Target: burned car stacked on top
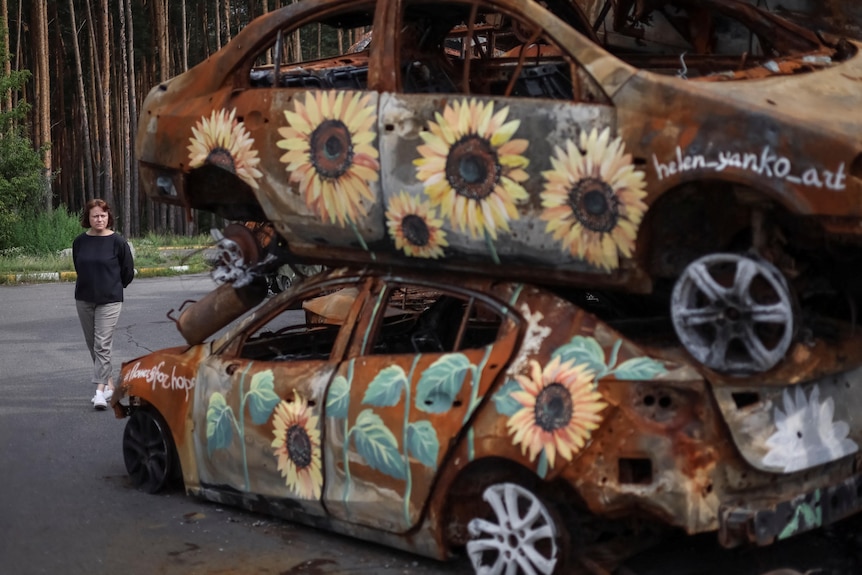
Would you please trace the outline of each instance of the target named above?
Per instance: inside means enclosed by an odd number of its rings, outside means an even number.
[[[144,104],[137,145],[143,186],[153,199],[259,223],[270,232],[264,243],[244,226],[231,226],[222,240],[224,285],[176,318],[190,344],[127,362],[113,405],[119,416],[129,416],[123,453],[135,483],[155,492],[180,468],[187,492],[305,521],[440,558],[465,547],[478,572],[564,572],[589,540],[589,520],[652,521],[694,532],[717,531],[723,545],[767,544],[858,512],[862,342],[855,327],[862,214],[862,62],[858,42],[809,31],[743,2],[704,0],[602,3],[516,0],[306,0],[256,19],[217,55],[153,90]],[[213,340],[207,338],[264,299],[257,278],[287,261],[349,267],[316,276],[279,294]],[[353,50],[289,58],[290,52],[348,29],[367,32]]]

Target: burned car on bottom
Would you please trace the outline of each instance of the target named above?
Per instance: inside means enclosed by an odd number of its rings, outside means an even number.
[[[859,510],[862,479],[857,473],[862,439],[860,368],[837,372],[829,361],[809,362],[806,372],[790,368],[747,380],[719,375],[692,361],[677,344],[668,323],[640,327],[634,339],[629,319],[603,321],[589,309],[603,306],[591,292],[546,289],[497,279],[341,269],[317,275],[271,298],[210,342],[158,351],[125,363],[112,405],[119,416],[128,418],[123,440],[124,461],[134,485],[154,493],[180,473],[187,493],[372,540],[442,560],[464,550],[478,573],[569,573],[579,558],[612,533],[624,541],[658,523],[694,533],[717,531],[723,545],[766,544],[834,522]],[[797,346],[794,355],[843,356],[862,344],[858,331],[827,350]]]
[[[846,517],[860,508],[859,460],[862,346],[856,323],[862,231],[862,43],[811,31],[740,0],[682,0],[599,2],[508,0],[303,0],[255,20],[209,60],[153,89],[143,105],[137,143],[142,187],[152,199],[255,224],[229,226],[219,236],[221,287],[173,318],[189,344],[128,362],[112,406],[128,421],[123,450],[134,483],[154,492],[180,470],[188,492],[442,558],[464,549],[479,572],[562,572],[593,542],[645,531],[642,522],[697,533],[715,531],[723,545],[766,544]],[[261,280],[283,266],[316,265],[327,272],[297,282],[241,319],[264,299]],[[347,32],[359,40],[351,46],[332,41]]]

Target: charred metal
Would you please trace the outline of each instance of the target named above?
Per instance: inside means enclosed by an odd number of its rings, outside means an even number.
[[[237,222],[215,233],[218,290],[169,314],[189,345],[130,360],[113,401],[118,417],[129,417],[127,463],[134,482],[157,492],[180,469],[187,492],[444,559],[466,551],[478,573],[526,553],[537,573],[555,574],[613,539],[604,556],[622,558],[647,533],[672,528],[691,533],[715,532],[724,546],[771,543],[858,513],[862,399],[862,333],[857,327],[862,249],[862,43],[853,38],[855,7],[831,1],[806,14],[807,3],[788,3],[797,12],[770,12],[740,0],[319,0],[298,2],[255,20],[213,58],[152,90],[144,105],[137,144],[143,186],[152,199],[221,215]],[[303,53],[300,40],[350,29],[362,33],[355,46]],[[158,445],[163,468],[138,462],[137,436]],[[526,538],[508,530],[531,508]]]

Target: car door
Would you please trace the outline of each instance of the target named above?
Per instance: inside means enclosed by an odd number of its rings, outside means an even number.
[[[616,115],[609,99],[565,47],[542,28],[547,24],[559,35],[565,25],[529,2],[512,9],[511,3],[452,1],[402,0],[399,50],[400,91],[381,94],[379,122],[382,188],[392,240],[409,257],[438,258],[443,266],[449,258],[468,259],[478,267],[491,270],[514,263],[603,275],[617,270],[633,248],[630,224],[619,222],[629,216],[639,224],[640,216],[626,202],[638,205],[637,196],[615,196],[614,182],[603,182],[597,173],[602,163],[622,166],[619,143],[615,138]]]
[[[226,113],[233,113],[240,126],[232,129],[244,135],[234,144],[248,160],[246,181],[254,188],[264,212],[294,252],[312,251],[322,243],[334,248],[353,248],[370,244],[384,236],[378,174],[377,123],[378,94],[369,84],[370,50],[357,40],[371,27],[377,3],[372,0],[351,0],[331,3],[297,3],[283,27],[271,31],[236,74],[236,84],[225,105]]]
[[[288,292],[275,297],[275,302],[257,312],[225,347],[202,362],[198,371],[194,420],[195,455],[202,488],[241,494],[246,497],[275,503],[288,498],[306,514],[324,514],[320,501],[324,479],[322,448],[323,402],[327,387],[337,367],[361,302],[361,284],[330,283],[289,296]]]
[[[472,438],[467,427],[471,417],[515,351],[521,324],[510,308],[478,292],[394,281],[379,285],[366,314],[356,327],[348,356],[331,383],[326,402],[326,482],[324,499],[328,512],[337,518],[398,533],[407,531],[418,522],[435,480],[452,449],[461,441],[467,441],[470,454]]]

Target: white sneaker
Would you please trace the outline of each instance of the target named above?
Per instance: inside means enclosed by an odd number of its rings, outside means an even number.
[[[107,409],[107,404],[106,399],[102,391],[97,391],[92,401],[93,405],[96,410],[103,410]]]
[[[107,388],[103,391],[103,395],[106,402],[110,401],[112,397],[114,392],[114,388]],[[91,399],[91,403],[95,403],[96,396],[94,395]]]

